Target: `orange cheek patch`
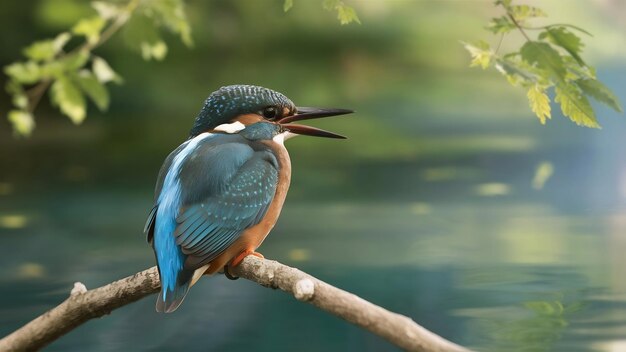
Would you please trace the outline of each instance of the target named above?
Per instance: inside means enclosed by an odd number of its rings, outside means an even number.
[[[264,120],[260,115],[254,114],[243,114],[245,115],[240,115],[234,118],[231,122],[235,122],[237,121],[247,126]]]

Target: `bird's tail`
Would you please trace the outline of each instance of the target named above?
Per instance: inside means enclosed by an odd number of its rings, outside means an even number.
[[[156,306],[156,311],[159,312],[170,313],[175,311],[180,306],[188,292],[190,287],[190,283],[193,272],[181,271],[178,276],[177,284],[171,289],[170,289],[163,285],[157,299]]]

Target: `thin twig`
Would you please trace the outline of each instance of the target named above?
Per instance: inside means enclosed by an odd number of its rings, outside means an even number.
[[[505,35],[505,33],[502,33],[499,40],[498,44],[494,52],[494,54],[497,54],[503,42],[503,39]]]
[[[43,95],[47,90],[50,86],[52,82],[50,79],[46,79],[41,81],[41,82],[25,92],[28,99],[27,111],[32,114],[34,110],[39,103]]]
[[[507,12],[507,15],[525,38],[526,38],[526,40],[530,42],[532,41],[525,31],[515,19],[513,15],[511,13]]]
[[[141,0],[131,0],[128,4],[124,10],[106,30],[102,32],[98,41],[92,45],[85,47],[90,51],[100,46],[105,42],[109,40],[118,30],[122,28],[127,21],[138,6]],[[86,43],[87,46],[90,43]]]
[[[468,352],[469,350],[446,340],[422,327],[406,316],[390,312],[355,295],[334,287],[299,270],[274,261],[249,256],[237,267],[232,269],[232,273],[258,283],[266,287],[277,288],[292,294],[299,300],[310,303],[330,313],[386,339],[391,343],[407,351]],[[86,290],[82,284],[76,284],[69,298],[57,306],[0,340],[0,351],[30,351],[40,349],[89,320],[108,314],[115,309],[157,292],[161,288],[156,266],[136,274],[92,290]]]

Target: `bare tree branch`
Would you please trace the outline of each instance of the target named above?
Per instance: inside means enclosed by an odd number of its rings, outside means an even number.
[[[393,344],[405,350],[412,351],[436,351],[457,352],[469,350],[446,340],[422,327],[406,316],[391,312],[346,291],[337,288],[299,270],[282,264],[275,261],[263,260],[249,255],[240,265],[232,270],[233,273],[267,287],[276,288],[292,294],[299,300],[310,303],[317,307],[371,332],[387,340]]]
[[[400,348],[411,351],[470,351],[427,330],[405,316],[390,312],[355,295],[334,287],[299,270],[274,261],[249,256],[237,267],[232,269],[232,273],[271,288],[277,288],[292,294],[299,300],[310,303],[328,312],[384,338]],[[161,286],[156,266],[136,274],[95,289],[88,290],[80,283],[76,283],[69,298],[57,306],[0,340],[0,351],[30,351],[42,348],[87,321],[108,314],[115,309],[157,292]]]
[[[31,351],[40,349],[87,321],[108,314],[115,309],[138,300],[146,296],[157,292],[161,288],[157,268],[153,267],[136,274],[95,289],[86,291],[78,289],[81,284],[76,284],[69,298],[54,308],[33,320],[9,335],[0,340],[0,351]]]

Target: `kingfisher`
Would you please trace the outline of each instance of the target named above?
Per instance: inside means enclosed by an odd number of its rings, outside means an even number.
[[[264,87],[249,85],[233,85],[223,87],[210,94],[196,118],[187,140],[170,153],[160,169],[155,190],[155,203],[149,214],[144,231],[154,251],[161,282],[161,290],[155,306],[158,312],[173,312],[179,307],[189,290],[202,275],[209,275],[238,265],[248,255],[263,256],[256,251],[276,223],[284,203],[291,179],[291,162],[283,141],[297,135],[345,139],[345,137],[326,130],[293,123],[297,121],[352,113],[352,110],[303,107],[297,107],[283,94]]]

